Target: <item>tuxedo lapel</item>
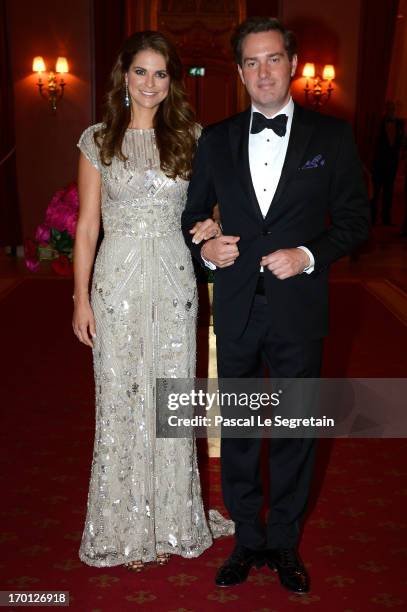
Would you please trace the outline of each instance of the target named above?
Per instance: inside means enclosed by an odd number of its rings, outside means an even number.
[[[244,112],[237,116],[234,121],[230,123],[229,130],[229,136],[233,160],[238,178],[247,196],[248,201],[252,210],[261,222],[263,222],[263,218],[253,185],[250,172],[249,157],[249,131],[251,115],[251,107]]]
[[[266,222],[270,216],[283,204],[282,196],[285,188],[291,176],[298,168],[300,164],[312,133],[314,126],[307,119],[306,111],[296,104],[295,105],[294,112],[287,151],[280,179],[274,196],[265,218]]]

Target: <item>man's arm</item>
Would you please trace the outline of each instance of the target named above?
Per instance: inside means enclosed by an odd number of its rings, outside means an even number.
[[[342,137],[335,165],[329,197],[329,210],[331,218],[331,225],[319,236],[303,244],[313,253],[315,260],[315,272],[322,271],[337,259],[348,254],[359,244],[363,242],[368,238],[370,221],[370,209],[362,173],[362,167],[358,155],[351,128],[348,124],[343,123]]]
[[[181,218],[182,229],[185,241],[195,258],[202,264],[203,263],[200,253],[203,244],[194,244],[193,240],[193,236],[190,232],[196,222],[204,220],[212,216],[212,212],[217,200],[207,153],[206,133],[204,129],[199,140],[193,164],[192,174],[188,189],[186,206]]]
[[[343,122],[341,139],[335,164],[329,197],[329,211],[331,218],[331,225],[318,237],[294,249],[281,249],[262,258],[261,265],[265,266],[282,280],[303,272],[312,273],[317,273],[325,269],[336,260],[352,251],[354,247],[368,238],[370,219],[370,209],[362,173],[362,168],[358,155],[350,126]],[[312,254],[313,261],[307,252],[300,253],[306,249]]]
[[[206,140],[207,135],[204,129],[199,141],[193,165],[192,175],[188,190],[186,206],[181,219],[182,229],[186,243],[194,256],[201,264],[212,269],[216,267],[226,267],[233,264],[239,254],[236,244],[240,238],[233,236],[222,236],[207,241],[202,244],[194,244],[190,230],[198,221],[202,221],[210,217],[217,200],[216,193],[211,174],[211,166],[209,162],[208,149]],[[215,264],[209,267],[208,262]]]

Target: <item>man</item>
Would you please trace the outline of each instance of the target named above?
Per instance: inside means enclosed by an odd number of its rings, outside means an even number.
[[[374,156],[372,168],[373,190],[373,196],[371,204],[372,214],[372,222],[375,226],[377,222],[379,197],[382,191],[382,205],[381,216],[382,224],[388,226],[392,225],[391,220],[391,212],[393,201],[394,186],[399,162],[400,154],[404,139],[404,121],[396,116],[396,105],[393,101],[387,100],[385,107],[385,113],[380,125],[379,133]]]
[[[345,122],[306,110],[293,103],[290,93],[290,83],[297,66],[294,36],[275,19],[252,17],[239,26],[232,40],[239,73],[251,99],[251,107],[243,113],[204,129],[199,143],[182,224],[186,240],[197,259],[216,269],[214,283],[214,326],[217,337],[218,376],[224,378],[261,377],[264,360],[272,377],[319,377],[323,339],[327,332],[328,266],[368,236],[368,206],[359,163],[350,128]],[[236,526],[236,546],[230,557],[218,571],[216,585],[231,586],[245,581],[252,566],[260,566],[265,562],[279,573],[281,583],[292,592],[303,593],[309,591],[309,580],[297,551],[301,522],[304,515],[313,466],[315,443],[309,439],[272,439],[270,446],[269,463],[271,486],[267,524],[262,525],[259,517],[263,501],[259,467],[261,439],[222,439],[221,452],[222,485],[225,504]],[[189,231],[195,222],[206,219],[217,201],[224,234],[199,246],[193,243]],[[332,221],[327,225],[328,213]]]
[[[406,237],[407,237],[407,161],[405,165],[404,176],[404,219],[402,229],[401,236]]]

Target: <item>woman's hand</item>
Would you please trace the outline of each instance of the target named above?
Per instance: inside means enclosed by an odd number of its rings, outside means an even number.
[[[77,300],[74,297],[74,311],[72,323],[74,333],[81,342],[88,346],[93,347],[92,337],[93,339],[96,335],[94,315],[88,298]]]
[[[208,240],[212,238],[220,236],[222,233],[220,227],[218,223],[212,219],[209,218],[204,221],[196,223],[193,228],[189,232],[193,235],[192,242],[195,244],[199,244],[203,240]]]

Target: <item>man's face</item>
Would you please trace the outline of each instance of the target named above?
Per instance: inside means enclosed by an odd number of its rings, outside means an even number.
[[[290,86],[291,78],[294,74],[297,66],[297,58],[295,54],[290,62],[285,48],[282,34],[277,31],[268,31],[266,32],[248,34],[244,39],[242,46],[242,67],[238,66],[239,74],[248,92],[252,102],[258,109],[266,115],[272,115],[279,111],[288,101],[290,94]]]

